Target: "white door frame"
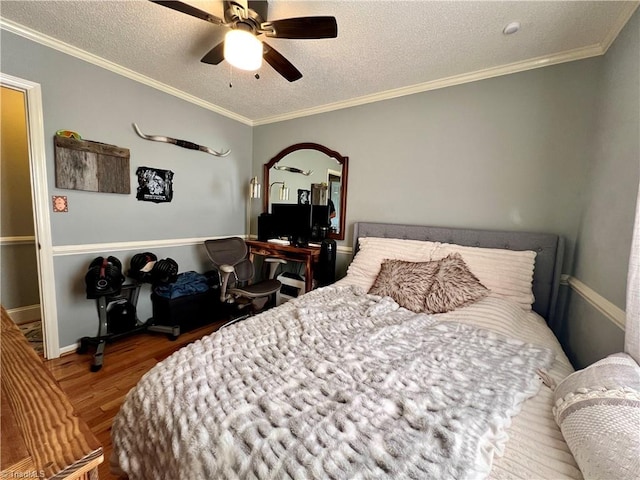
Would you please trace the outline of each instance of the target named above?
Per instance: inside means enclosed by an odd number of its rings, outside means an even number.
[[[41,89],[39,84],[5,74],[0,71],[0,85],[20,91],[25,94],[30,175],[34,216],[34,225],[39,288],[40,292],[40,304],[45,354],[45,358],[56,358],[60,356],[53,256],[51,228],[49,211],[50,201],[48,189]]]

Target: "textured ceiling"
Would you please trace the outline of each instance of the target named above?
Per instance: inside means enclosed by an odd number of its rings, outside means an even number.
[[[639,2],[589,1],[408,1],[269,1],[268,20],[313,15],[334,15],[338,24],[338,39],[305,40],[267,39],[269,43],[297,67],[304,75],[301,80],[290,84],[265,63],[259,72],[259,81],[250,73],[231,69],[226,62],[216,66],[201,63],[200,58],[222,39],[225,29],[146,1],[2,1],[0,7],[3,27],[49,45],[64,41],[63,50],[79,52],[81,57],[87,52],[127,69],[124,73],[139,78],[143,76],[196,98],[201,104],[252,125],[428,89],[436,86],[456,83],[604,53],[637,6]],[[222,1],[188,1],[201,9],[222,17]],[[502,33],[504,25],[517,20],[523,25],[518,33],[508,36]]]

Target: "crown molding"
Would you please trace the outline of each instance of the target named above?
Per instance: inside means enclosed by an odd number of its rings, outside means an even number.
[[[51,37],[6,19],[0,17],[0,28],[101,67],[179,98],[249,126],[254,127],[314,115],[424,92],[521,72],[543,67],[604,55],[639,6],[640,2],[630,0],[608,34],[601,43],[581,48],[550,55],[453,76],[351,99],[255,120],[242,116],[163,83]]]
[[[640,1],[630,1],[625,3],[625,9],[621,13],[613,27],[605,38],[601,43],[603,50],[603,54],[607,52],[609,48],[640,5]]]
[[[253,126],[264,125],[319,114],[413,94],[459,85],[505,75],[522,72],[538,68],[604,55],[640,5],[640,1],[629,1],[610,31],[601,43],[548,56],[543,56],[528,60],[449,77],[360,97],[348,100],[274,116],[267,117],[253,121]]]
[[[173,87],[160,82],[115,63],[71,45],[4,18],[0,17],[0,28],[61,52],[80,59],[120,75],[151,87],[171,95],[249,126],[253,126],[253,122],[249,119]]]
[[[253,121],[254,126],[269,124],[338,110],[424,92],[474,82],[500,76],[517,73],[561,63],[579,60],[605,54],[603,47],[599,44],[594,45],[568,51],[549,56],[543,56],[528,60],[485,69],[469,73],[453,76],[364,96],[280,115],[268,117]]]

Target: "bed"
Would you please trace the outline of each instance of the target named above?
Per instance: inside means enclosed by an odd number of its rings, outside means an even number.
[[[580,479],[584,477],[573,454],[581,448],[583,434],[570,436],[580,447],[565,442],[562,426],[577,418],[574,403],[585,389],[546,322],[554,315],[564,243],[557,235],[412,226],[360,222],[354,227],[354,258],[344,279],[226,328],[181,349],[147,373],[127,397],[112,426],[112,470],[133,479],[156,478],[274,478],[416,478],[523,478]],[[626,401],[640,401],[628,383],[609,387],[623,392]],[[638,473],[633,464],[637,447],[625,450],[630,475]],[[639,377],[636,364],[629,364],[631,378]],[[633,438],[634,422],[624,426]],[[591,459],[593,448],[581,453]]]

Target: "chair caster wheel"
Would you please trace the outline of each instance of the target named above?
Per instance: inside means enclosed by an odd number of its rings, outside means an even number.
[[[90,368],[91,373],[92,372],[96,372],[99,371],[102,367],[102,365],[94,365],[92,364]]]
[[[179,335],[169,335],[168,337],[170,341],[176,341],[178,339]]]

